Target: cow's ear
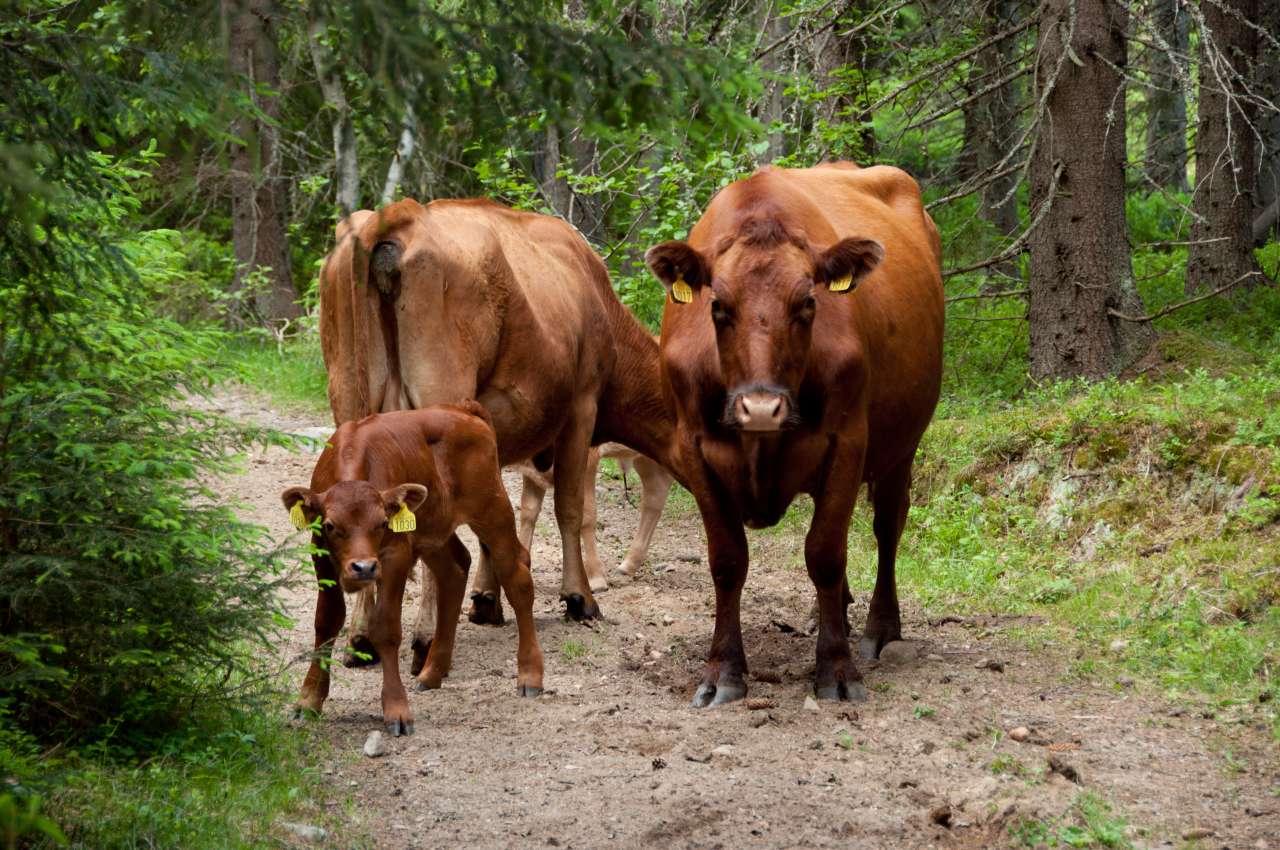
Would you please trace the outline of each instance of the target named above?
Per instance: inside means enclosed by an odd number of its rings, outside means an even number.
[[[690,303],[695,292],[709,283],[710,277],[708,266],[701,253],[684,241],[669,241],[653,246],[646,252],[645,260],[650,269],[663,285],[670,299],[677,303]]]
[[[382,491],[381,495],[388,517],[392,517],[399,513],[402,508],[406,508],[411,512],[415,511],[426,501],[428,494],[428,489],[424,486],[416,484],[405,484]]]
[[[883,260],[884,250],[882,244],[875,240],[856,238],[846,238],[837,243],[822,254],[818,260],[816,274],[818,282],[825,284],[831,292],[849,292]]]
[[[289,511],[291,520],[294,526],[300,530],[305,529],[318,517],[322,516],[323,512],[322,504],[319,496],[309,489],[304,487],[292,487],[285,490],[281,496],[284,507]]]

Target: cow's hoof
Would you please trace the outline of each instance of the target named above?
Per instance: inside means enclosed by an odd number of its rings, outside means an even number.
[[[704,682],[697,689],[691,703],[692,707],[698,708],[713,707],[740,700],[746,697],[747,689],[744,683],[727,680],[716,683]]]
[[[410,675],[416,677],[421,671],[425,664],[426,659],[429,652],[432,640],[429,638],[425,642],[416,637],[412,641],[411,647],[413,655],[410,667]]]
[[[609,589],[609,584],[607,578],[602,575],[589,578],[589,586],[593,594],[605,592]]]
[[[379,657],[377,651],[367,636],[363,635],[355,635],[350,638],[343,662],[344,666],[351,668],[369,666],[379,663]]]
[[[385,723],[385,727],[389,735],[394,737],[405,736],[410,736],[414,734],[414,725],[413,721],[409,720],[396,719]]]
[[[299,721],[310,720],[315,720],[320,718],[321,712],[317,710],[302,706],[294,706],[292,713],[292,718]]]
[[[543,692],[543,688],[526,685],[519,685],[517,688],[517,694],[521,697],[527,697],[531,698],[540,696]]]
[[[851,682],[840,682],[833,685],[815,688],[815,694],[818,700],[864,702],[868,700],[868,692],[861,682],[855,681]]]
[[[442,679],[422,679],[420,678],[415,681],[414,689],[419,692],[423,692],[431,690],[440,689],[442,685]]]
[[[566,606],[566,619],[582,622],[602,618],[601,611],[598,604],[594,600],[588,605],[583,595],[575,593],[561,595],[561,600]]]
[[[505,621],[503,609],[498,594],[490,592],[476,592],[471,595],[472,604],[468,614],[468,619],[474,624],[502,625]]]
[[[878,658],[880,649],[882,645],[879,641],[873,638],[863,637],[859,642],[859,656],[865,660],[874,660]]]

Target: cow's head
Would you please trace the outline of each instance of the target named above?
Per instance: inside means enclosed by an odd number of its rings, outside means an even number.
[[[776,432],[799,422],[796,400],[809,357],[813,325],[819,306],[816,295],[822,287],[838,297],[848,297],[860,281],[876,267],[885,254],[881,243],[870,239],[846,238],[819,252],[772,220],[751,220],[711,256],[682,241],[661,243],[646,252],[646,262],[668,292],[669,310],[708,310],[714,325],[722,377],[727,393],[724,424],[751,432]]]
[[[299,507],[307,522],[321,521],[319,535],[334,564],[338,567],[340,584],[345,591],[352,592],[378,577],[380,569],[379,556],[389,537],[397,533],[390,528],[390,521],[406,506],[410,512],[420,507],[427,497],[427,488],[416,484],[406,484],[380,491],[366,481],[343,481],[320,493],[304,487],[292,487],[282,492],[282,500],[287,511]]]

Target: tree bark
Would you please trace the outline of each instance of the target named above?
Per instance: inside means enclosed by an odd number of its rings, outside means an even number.
[[[340,219],[360,208],[358,156],[354,126],[350,108],[337,69],[337,61],[324,41],[326,28],[313,0],[307,7],[309,17],[308,36],[313,65],[327,105],[334,112],[332,129],[335,167],[334,196]]]
[[[784,91],[786,86],[786,64],[791,52],[785,44],[775,48],[762,59],[761,66],[767,76],[763,97],[757,108],[757,119],[766,127],[768,146],[757,157],[757,164],[768,164],[786,155],[786,138],[781,126],[784,120],[786,104]],[[781,4],[766,0],[762,4],[762,15],[767,16],[763,23],[760,47],[766,47],[787,36],[793,28],[790,17],[780,17]]]
[[[1280,42],[1280,0],[1263,0],[1260,19],[1273,41],[1265,40],[1259,50],[1259,75],[1257,89],[1276,109],[1267,107],[1259,122],[1262,139],[1262,147],[1259,153],[1259,169],[1256,184],[1256,215],[1253,229],[1256,245],[1264,244],[1268,234],[1273,233],[1280,239],[1280,233],[1275,233],[1280,216],[1280,114],[1280,48],[1276,42]]]
[[[874,160],[877,148],[875,135],[863,96],[854,90],[854,80],[849,69],[858,69],[857,80],[864,90],[868,68],[867,45],[862,34],[848,34],[867,14],[866,0],[854,0],[836,23],[824,44],[819,58],[825,86],[838,92],[830,101],[829,123],[835,124],[839,122],[852,123],[858,126],[856,142],[843,148],[837,147],[831,151],[834,158],[845,159],[867,164]]]
[[[1031,371],[1036,378],[1101,377],[1122,370],[1145,352],[1154,337],[1148,323],[1120,322],[1110,310],[1141,316],[1143,307],[1134,282],[1125,221],[1125,120],[1123,76],[1113,69],[1126,67],[1126,12],[1116,0],[1047,0],[1041,14],[1038,41],[1037,96],[1048,96],[1030,169],[1032,214],[1040,218],[1028,241],[1031,259],[1028,311]]]
[[[1189,47],[1190,15],[1181,8],[1180,0],[1154,0],[1152,24],[1158,38],[1167,48],[1152,48],[1149,57],[1150,84],[1146,97],[1147,125],[1145,174],[1156,186],[1175,191],[1187,192],[1187,111],[1183,75],[1179,73],[1179,63],[1185,62]]]
[[[1258,43],[1257,32],[1250,24],[1258,20],[1259,0],[1201,0],[1204,23],[1200,46],[1199,117],[1195,143],[1196,183],[1185,289],[1187,294],[1241,280],[1246,287],[1262,282],[1261,272],[1252,251],[1252,229],[1257,161],[1255,138],[1256,109],[1245,96],[1254,83]]]
[[[260,320],[271,322],[292,319],[302,315],[293,283],[285,222],[287,206],[286,185],[282,178],[278,134],[280,103],[276,93],[280,82],[275,34],[278,12],[275,0],[222,0],[222,11],[228,31],[228,62],[231,73],[245,83],[247,95],[264,117],[260,120],[243,113],[234,120],[231,133],[244,143],[232,143],[230,156],[233,244],[237,267],[234,288],[238,291],[248,285],[248,279],[262,274],[266,282],[253,293],[253,303]]]
[[[416,138],[417,126],[416,117],[411,104],[406,102],[401,132],[397,147],[389,166],[380,200],[380,206],[385,206],[393,202],[403,179],[405,165],[412,156],[416,146]]]

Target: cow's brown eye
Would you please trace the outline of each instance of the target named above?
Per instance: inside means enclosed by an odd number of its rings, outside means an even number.
[[[332,533],[335,528],[334,524],[330,521],[325,521],[323,524],[323,530],[327,533]]]
[[[811,295],[799,303],[794,313],[794,317],[796,321],[807,323],[812,321],[816,312],[817,301],[815,297]]]
[[[731,315],[727,309],[717,300],[713,300],[711,304],[711,313],[713,321],[717,326],[726,326],[731,320]]]

